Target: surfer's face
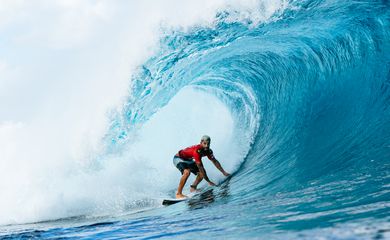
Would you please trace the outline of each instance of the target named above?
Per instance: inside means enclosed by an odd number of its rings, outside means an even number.
[[[203,149],[207,150],[210,146],[210,141],[201,141],[201,146],[202,144]]]

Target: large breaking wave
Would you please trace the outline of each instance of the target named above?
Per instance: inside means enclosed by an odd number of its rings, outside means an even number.
[[[325,228],[338,223],[380,221],[389,216],[390,150],[390,115],[389,6],[387,1],[309,1],[284,3],[267,18],[259,20],[251,16],[237,18],[232,10],[219,12],[211,26],[197,26],[184,30],[167,30],[161,38],[158,51],[142,65],[132,77],[130,92],[123,107],[110,115],[111,123],[104,138],[104,150],[83,175],[72,178],[75,183],[84,182],[86,188],[103,178],[103,192],[97,195],[102,201],[91,200],[89,196],[99,191],[93,191],[78,195],[82,205],[69,207],[71,211],[54,215],[54,218],[72,215],[105,214],[137,208],[158,206],[160,197],[170,195],[177,184],[179,175],[170,162],[172,156],[178,149],[197,142],[204,132],[212,136],[212,146],[217,157],[235,176],[215,192],[216,204],[193,214],[190,219],[207,218],[207,210],[218,219],[204,227],[208,229],[218,228],[223,220],[224,228],[223,234],[246,234],[250,236],[258,232],[268,232],[272,229],[286,230],[309,229],[319,226]],[[212,178],[222,180],[217,171],[211,171]],[[161,224],[169,220],[157,218],[157,222]],[[151,213],[158,216],[167,210]],[[245,233],[236,229],[251,229]]]
[[[228,21],[229,13],[220,13],[213,28],[196,28],[189,32],[172,32],[161,40],[161,51],[144,64],[135,80],[134,95],[125,109],[118,128],[124,135],[134,125],[145,121],[179,91],[189,87],[206,94],[215,96],[228,108],[234,123],[230,145],[241,145],[238,162],[245,160],[232,180],[228,184],[232,194],[229,209],[246,202],[251,202],[240,222],[249,227],[254,224],[245,218],[259,218],[270,224],[275,224],[284,228],[310,228],[314,226],[329,226],[329,219],[335,222],[356,221],[360,219],[385,218],[389,213],[389,189],[390,129],[389,14],[388,3],[379,1],[365,2],[304,1],[300,2],[291,2],[289,8],[281,13],[276,12],[268,22],[257,25],[249,21],[245,23]],[[207,114],[216,110],[212,105],[204,104],[205,117],[198,120],[207,124]],[[178,109],[180,115],[186,114],[184,109]],[[222,121],[226,116],[220,115]]]

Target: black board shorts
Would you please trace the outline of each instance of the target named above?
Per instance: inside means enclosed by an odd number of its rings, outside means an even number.
[[[183,159],[177,156],[174,156],[173,161],[173,163],[178,170],[183,174],[184,169],[189,169],[193,174],[197,175],[199,171],[199,170],[195,162],[191,159]]]

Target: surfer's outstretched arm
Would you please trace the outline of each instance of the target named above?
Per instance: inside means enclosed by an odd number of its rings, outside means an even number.
[[[225,171],[222,167],[218,160],[214,158],[214,159],[211,160],[218,170],[222,172],[221,173],[225,176],[229,176],[230,174]]]
[[[210,180],[207,175],[202,163],[200,162],[201,163],[197,163],[198,168],[203,177],[211,186],[215,186],[215,184],[211,181]]]

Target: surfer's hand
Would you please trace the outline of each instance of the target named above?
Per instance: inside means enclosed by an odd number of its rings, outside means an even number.
[[[223,175],[227,177],[231,175],[230,174],[226,172],[223,172]]]
[[[210,186],[216,186],[216,184],[211,181],[208,182]]]

